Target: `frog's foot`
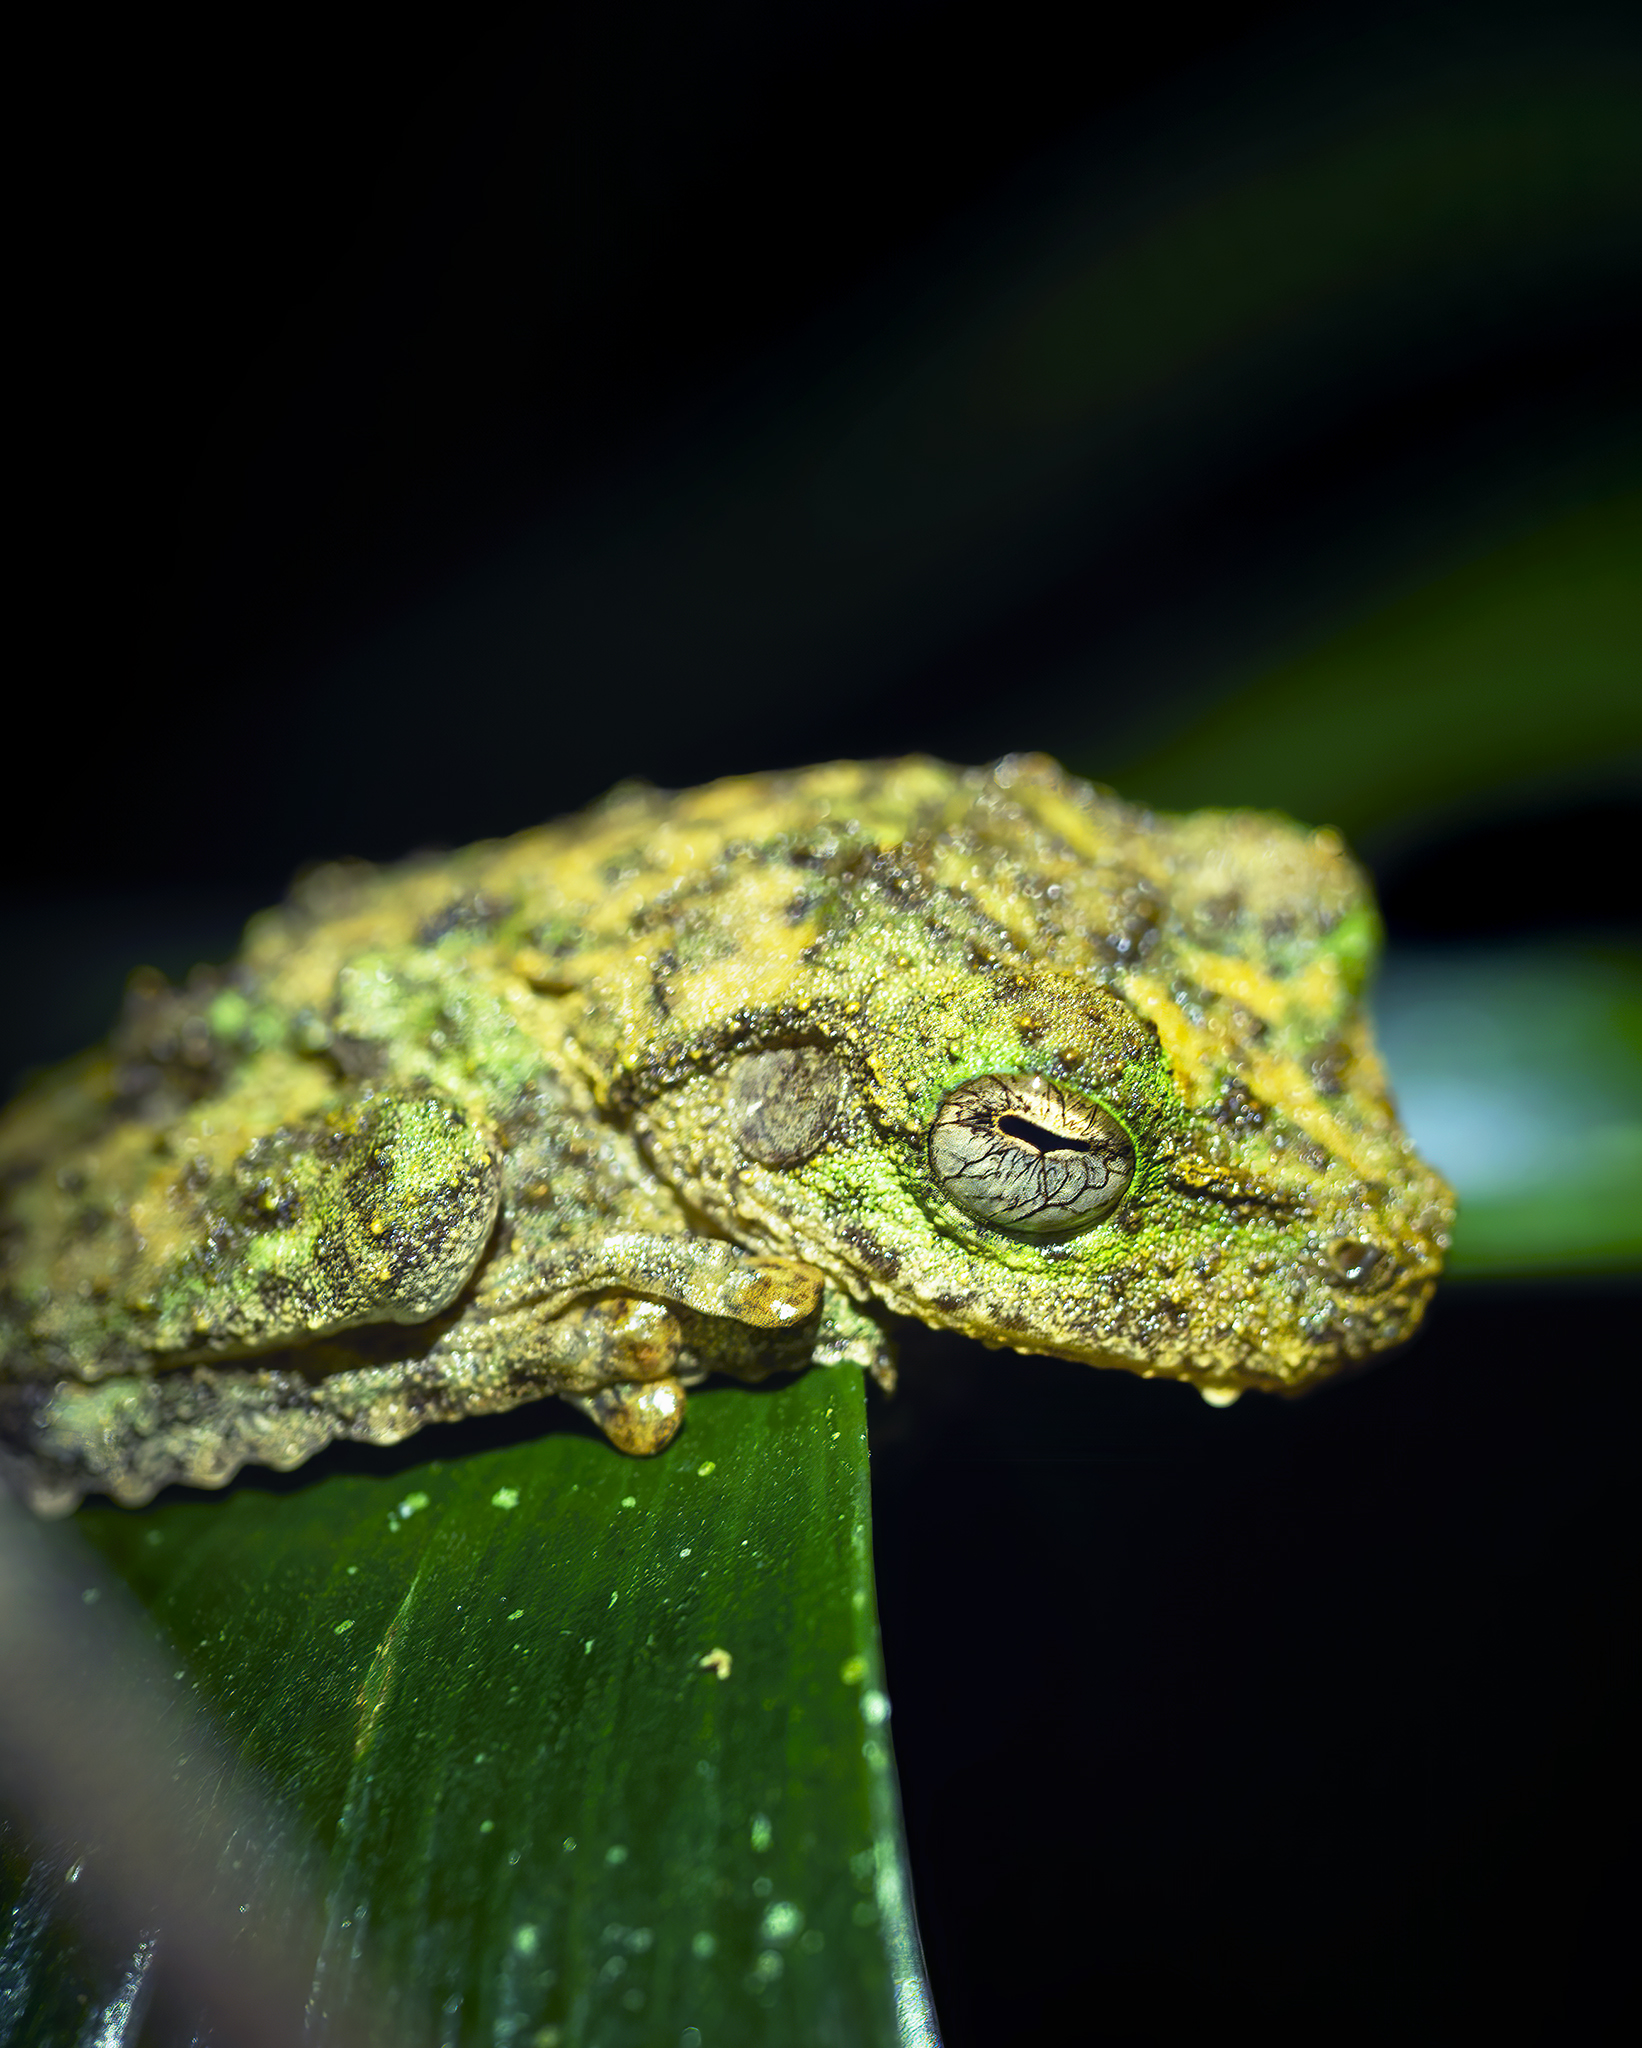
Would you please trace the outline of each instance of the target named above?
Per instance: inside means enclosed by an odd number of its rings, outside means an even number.
[[[819,1270],[792,1260],[750,1257],[720,1240],[622,1235],[597,1246],[589,1269],[605,1282],[644,1291],[637,1299],[619,1294],[567,1310],[554,1323],[554,1341],[561,1350],[575,1349],[577,1374],[597,1373],[599,1384],[564,1388],[563,1397],[594,1421],[617,1448],[631,1455],[652,1455],[668,1446],[685,1419],[686,1387],[716,1368],[759,1380],[770,1370],[796,1370],[811,1362],[825,1287]]]
[[[676,1378],[669,1377],[646,1382],[617,1382],[588,1395],[567,1394],[562,1397],[594,1421],[616,1448],[629,1455],[649,1457],[667,1448],[684,1421],[687,1399],[683,1385]]]
[[[538,1356],[562,1389],[570,1394],[590,1394],[609,1384],[658,1381],[676,1375],[681,1339],[679,1319],[662,1302],[614,1293],[573,1307],[547,1323],[540,1336]]]
[[[772,1257],[750,1259],[722,1284],[721,1305],[715,1312],[758,1329],[777,1331],[791,1329],[812,1319],[820,1308],[825,1282],[820,1270],[798,1261]]]
[[[597,1424],[616,1448],[630,1455],[653,1455],[666,1447],[683,1423],[687,1397],[679,1374],[680,1326],[674,1312],[658,1301],[616,1294],[571,1308],[549,1325],[544,1357],[560,1380],[561,1397]]]

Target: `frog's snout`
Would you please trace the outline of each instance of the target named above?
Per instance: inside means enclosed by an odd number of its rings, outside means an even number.
[[[1409,1338],[1418,1327],[1441,1265],[1440,1246],[1415,1231],[1399,1237],[1388,1231],[1366,1228],[1354,1217],[1316,1246],[1310,1262],[1326,1307],[1310,1323],[1309,1336],[1333,1369],[1351,1360],[1360,1362]]]

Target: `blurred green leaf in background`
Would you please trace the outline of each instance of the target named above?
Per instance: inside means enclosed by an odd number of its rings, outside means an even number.
[[[1534,797],[1541,789],[1606,783],[1642,768],[1642,492],[1630,492],[1577,509],[1408,593],[1268,671],[1145,753],[1098,769],[1128,792],[1169,810],[1239,802],[1333,824],[1355,841],[1409,827],[1423,813]],[[1518,856],[1522,874],[1558,862],[1558,848],[1525,827]],[[1587,916],[1579,871],[1564,874],[1565,916],[1577,924]],[[1521,880],[1509,867],[1492,884],[1506,898]]]
[[[1397,953],[1381,976],[1375,999],[1381,1045],[1404,1119],[1425,1153],[1455,1184],[1462,1199],[1449,1271],[1456,1278],[1596,1273],[1642,1269],[1642,950],[1568,944]]]

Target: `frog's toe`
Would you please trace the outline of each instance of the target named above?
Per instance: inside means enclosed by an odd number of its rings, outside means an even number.
[[[687,1398],[683,1385],[671,1376],[646,1382],[620,1381],[588,1395],[564,1397],[596,1423],[618,1450],[633,1456],[650,1456],[662,1451],[673,1440],[684,1420]]]
[[[725,1292],[725,1312],[754,1328],[774,1330],[789,1329],[814,1317],[821,1303],[825,1278],[818,1269],[797,1260],[767,1257],[750,1259]]]

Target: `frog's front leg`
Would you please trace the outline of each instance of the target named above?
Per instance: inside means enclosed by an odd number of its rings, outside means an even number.
[[[563,1304],[553,1343],[561,1358],[574,1347],[582,1386],[563,1389],[563,1397],[594,1421],[620,1450],[646,1456],[665,1448],[685,1420],[686,1380],[698,1381],[717,1364],[716,1349],[739,1360],[752,1332],[763,1348],[785,1336],[793,1367],[808,1361],[807,1326],[818,1326],[824,1282],[819,1270],[797,1261],[754,1256],[719,1239],[639,1233],[614,1233],[582,1249],[537,1255],[526,1273],[517,1274],[487,1297],[486,1307],[503,1313],[527,1306],[550,1315]],[[604,1289],[619,1290],[614,1299],[575,1307],[577,1298]],[[678,1365],[681,1318],[692,1330],[688,1360]],[[729,1341],[719,1344],[709,1334],[715,1326]]]
[[[894,1347],[879,1319],[830,1284],[824,1288],[815,1320],[782,1333],[753,1327],[742,1321],[680,1308],[676,1315],[654,1303],[628,1302],[627,1310],[649,1309],[671,1322],[673,1352],[665,1377],[622,1379],[602,1386],[590,1394],[565,1396],[600,1426],[615,1445],[630,1454],[648,1455],[666,1448],[684,1421],[686,1389],[716,1371],[754,1384],[774,1373],[849,1366],[866,1371],[888,1394],[895,1386]]]
[[[654,1298],[705,1316],[722,1318],[771,1333],[793,1330],[818,1315],[825,1278],[817,1268],[799,1261],[751,1254],[721,1239],[618,1231],[582,1247],[539,1251],[484,1292],[484,1306],[494,1314],[532,1306],[549,1313],[606,1288]]]

